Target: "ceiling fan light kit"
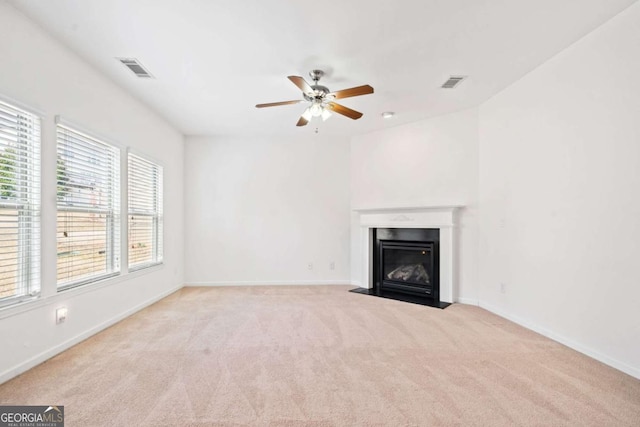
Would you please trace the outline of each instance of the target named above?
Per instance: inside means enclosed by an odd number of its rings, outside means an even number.
[[[364,114],[334,102],[334,100],[374,93],[374,89],[368,85],[359,86],[334,92],[332,92],[325,86],[318,83],[325,73],[321,70],[313,70],[308,73],[315,84],[310,85],[301,76],[288,76],[288,79],[296,85],[301,90],[304,99],[300,100],[289,101],[261,104],[256,105],[257,108],[261,108],[302,103],[307,102],[310,104],[302,114],[297,123],[297,126],[305,126],[315,117],[321,117],[325,122],[334,112],[355,120],[361,118]]]

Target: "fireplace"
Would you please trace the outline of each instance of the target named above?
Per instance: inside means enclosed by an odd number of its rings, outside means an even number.
[[[372,255],[373,261],[373,281],[374,289],[379,293],[386,292],[406,294],[429,299],[439,303],[440,292],[439,261],[439,229],[403,228],[374,228],[373,233],[374,246]]]
[[[352,256],[355,261],[352,280],[358,287],[350,292],[404,301],[441,308],[445,308],[455,301],[457,270],[456,262],[458,257],[456,244],[457,212],[464,207],[460,205],[434,205],[430,206],[354,208],[353,225],[358,228],[358,232],[353,234],[352,243]],[[381,251],[385,253],[386,263],[381,261]]]

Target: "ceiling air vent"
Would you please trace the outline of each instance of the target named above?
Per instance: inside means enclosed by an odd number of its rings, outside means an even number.
[[[143,78],[154,78],[140,63],[137,59],[133,58],[116,58],[130,70],[138,77]]]
[[[452,89],[458,86],[466,77],[467,76],[451,76],[448,80],[443,83],[441,87],[447,89]]]

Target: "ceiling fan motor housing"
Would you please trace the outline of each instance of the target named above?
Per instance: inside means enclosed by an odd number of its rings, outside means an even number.
[[[305,100],[310,101],[322,101],[330,91],[327,87],[320,85],[315,84],[310,86],[313,91],[313,96],[309,96],[309,94],[303,93]]]
[[[305,100],[316,103],[320,103],[325,100],[326,95],[330,93],[330,90],[325,86],[318,84],[318,81],[325,75],[324,71],[317,69],[309,71],[309,75],[315,84],[310,86],[314,93],[312,94],[303,93]]]

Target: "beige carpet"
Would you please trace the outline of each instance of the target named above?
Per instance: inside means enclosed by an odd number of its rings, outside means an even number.
[[[290,287],[185,288],[0,387],[0,404],[65,404],[66,426],[361,426],[636,426],[640,425],[640,381],[476,307],[457,304],[443,310],[351,293],[343,286]]]

